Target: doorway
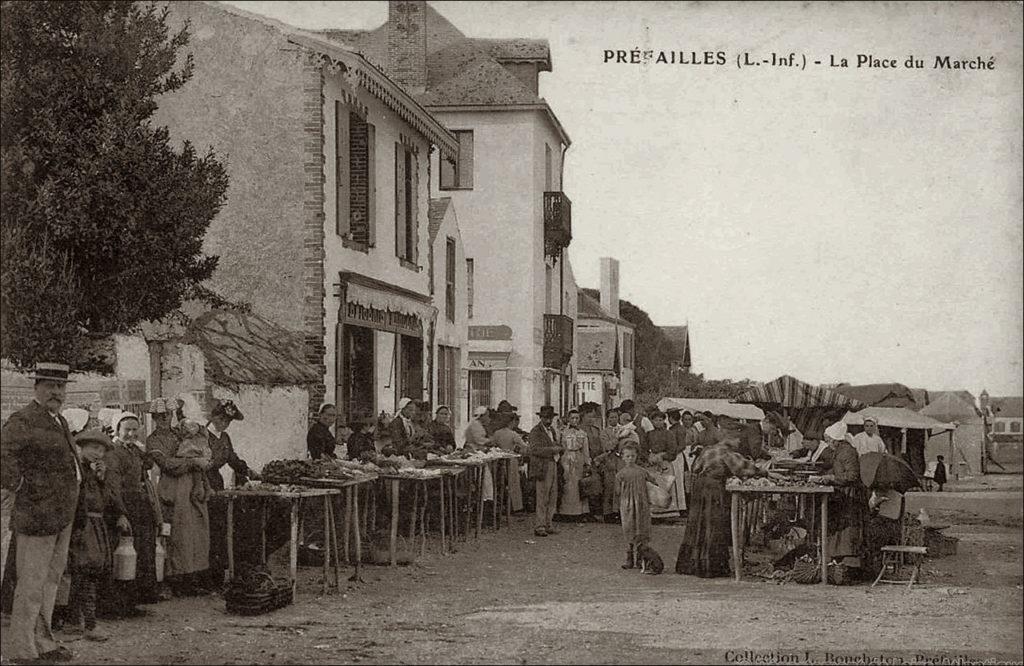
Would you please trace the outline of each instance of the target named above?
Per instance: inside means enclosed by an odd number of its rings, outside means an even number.
[[[346,411],[346,418],[362,415],[372,415],[376,413],[374,372],[375,368],[374,347],[374,331],[370,329],[346,324],[343,328],[343,339],[344,369],[341,383]]]

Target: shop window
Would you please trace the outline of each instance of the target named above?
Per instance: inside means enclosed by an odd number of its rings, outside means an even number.
[[[473,412],[479,406],[491,407],[491,381],[492,373],[489,371],[469,371],[469,400],[467,417],[471,418]]]
[[[376,409],[375,398],[375,372],[374,333],[372,329],[346,324],[343,328],[342,351],[341,386],[345,409],[346,418],[361,414],[374,414]]]
[[[453,415],[457,414],[457,381],[459,369],[458,364],[457,348],[445,346],[438,346],[438,406],[447,405],[452,411]]]
[[[456,244],[454,238],[448,238],[446,245],[446,313],[447,319],[451,322],[455,322],[456,294]]]
[[[444,190],[457,189],[473,189],[474,181],[473,175],[474,157],[474,136],[472,130],[457,130],[453,132],[459,143],[459,155],[456,163],[443,158],[441,160],[440,188]]]
[[[423,387],[423,344],[420,338],[402,335],[400,339],[400,381],[398,398],[407,397],[418,400],[422,399]]]
[[[418,176],[417,161],[411,149],[403,144],[395,142],[395,208],[396,254],[400,259],[413,265],[418,264]]]

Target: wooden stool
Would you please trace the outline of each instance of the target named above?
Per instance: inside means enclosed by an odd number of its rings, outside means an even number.
[[[875,587],[878,583],[901,584],[907,584],[908,588],[920,579],[921,566],[928,551],[923,544],[924,534],[923,528],[910,524],[911,517],[905,514],[901,517],[901,536],[900,545],[881,546],[882,560],[881,569],[871,587]],[[906,568],[911,568],[909,579],[903,578]]]

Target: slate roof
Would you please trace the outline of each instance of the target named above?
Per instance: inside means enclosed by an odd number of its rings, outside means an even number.
[[[586,370],[597,371],[614,371],[617,342],[617,333],[613,330],[593,330],[581,329],[577,331],[578,357],[578,369],[582,371]]]
[[[428,216],[429,220],[429,234],[430,242],[433,243],[443,222],[446,213],[451,202],[451,197],[442,197],[444,198],[430,199]]]
[[[990,397],[989,404],[995,417],[1000,418],[1020,418],[1024,417],[1024,397]]]
[[[577,304],[578,318],[585,318],[598,319],[629,327],[634,328],[633,324],[627,320],[615,317],[601,306],[599,299],[599,291],[592,289],[579,288],[578,291],[578,300]]]
[[[692,365],[690,342],[688,335],[688,325],[682,326],[661,326],[659,327],[666,337],[674,344],[677,349],[681,350],[682,357],[680,360],[681,365],[688,366]]]
[[[499,62],[542,60],[550,72],[550,51],[546,40],[516,38],[512,39],[470,39],[430,5],[426,3],[427,51],[427,89],[413,95],[419,103],[426,106],[491,105],[529,105],[546,103]],[[387,68],[387,23],[368,31],[331,29],[316,31],[330,39],[344,43],[386,72]]]
[[[241,385],[282,386],[302,386],[322,381],[317,368],[305,360],[303,338],[301,334],[285,329],[255,314],[224,310],[212,310],[193,320],[183,341],[197,346],[204,352],[206,377],[215,384],[234,389]]]

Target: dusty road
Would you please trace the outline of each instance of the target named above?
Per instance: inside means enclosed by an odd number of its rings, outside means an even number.
[[[529,518],[518,517],[510,530],[488,532],[450,556],[431,554],[410,568],[367,567],[362,585],[349,584],[342,594],[318,597],[319,571],[305,570],[298,604],[269,615],[249,619],[226,615],[221,597],[173,601],[154,606],[149,617],[107,625],[117,636],[105,645],[71,642],[81,663],[280,664],[319,663],[762,663],[765,656],[788,664],[870,656],[891,658],[890,663],[911,663],[920,656],[948,658],[947,664],[981,660],[1022,661],[1021,526],[959,525],[948,532],[961,538],[959,555],[926,563],[926,584],[909,591],[902,588],[830,587],[723,580],[707,581],[673,574],[646,576],[621,570],[620,528],[609,525],[563,525],[560,534],[545,539],[533,537]],[[671,572],[682,528],[655,525],[654,542]]]

